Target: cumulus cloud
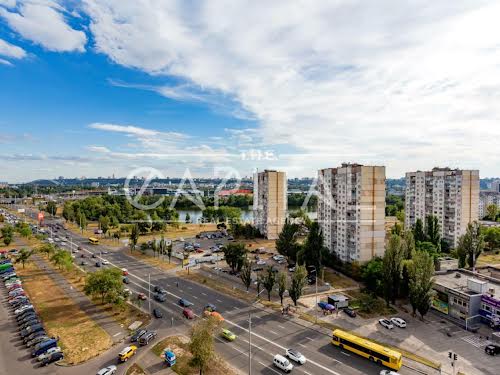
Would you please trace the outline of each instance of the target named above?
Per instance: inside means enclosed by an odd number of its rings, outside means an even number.
[[[283,1],[242,3],[212,0],[195,6],[185,1],[156,2],[129,0],[85,0],[85,9],[91,20],[90,27],[97,51],[105,54],[118,64],[143,70],[153,75],[171,75],[184,79],[189,86],[208,93],[218,92],[234,99],[242,110],[253,114],[259,125],[259,132],[263,139],[293,147],[306,155],[313,152],[339,154],[338,158],[320,161],[313,167],[305,157],[296,161],[309,168],[334,165],[345,160],[341,155],[348,155],[349,160],[387,165],[389,175],[399,175],[408,169],[429,168],[436,164],[480,166],[476,150],[484,150],[490,139],[498,139],[500,75],[498,66],[500,25],[495,17],[500,11],[500,5],[494,1],[412,2],[295,2]],[[166,90],[166,96],[174,97],[183,90]],[[500,161],[500,156],[488,152],[482,156]],[[463,134],[459,139],[448,137],[448,133]]]
[[[85,45],[87,41],[87,37],[83,31],[72,28],[67,22],[64,15],[65,10],[58,2],[49,0],[27,0],[20,1],[16,9],[10,10],[0,6],[0,17],[4,19],[11,28],[17,32],[23,37],[51,51],[64,52],[76,51],[81,52],[85,51]]]

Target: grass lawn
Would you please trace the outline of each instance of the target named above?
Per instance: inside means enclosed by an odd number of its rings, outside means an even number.
[[[176,354],[176,364],[171,368],[174,372],[180,375],[198,375],[200,370],[189,365],[192,354],[189,350],[189,340],[187,337],[179,336],[171,336],[166,338],[154,346],[151,350],[155,355],[159,356],[163,354],[165,348],[169,348]],[[235,375],[237,374],[221,357],[217,356],[209,367],[209,369],[203,374],[210,375]]]
[[[167,260],[163,260],[163,255],[162,258],[154,257],[144,254],[139,250],[132,251],[134,252],[127,251],[127,255],[130,255],[138,259],[155,267],[161,268],[162,269],[166,271],[173,269],[179,266],[174,260],[170,263],[168,263],[168,258],[165,259]]]
[[[146,374],[142,368],[137,364],[132,364],[128,369],[126,373],[126,375],[141,375]]]
[[[23,285],[42,320],[46,329],[51,336],[56,336],[60,338],[60,345],[64,352],[66,362],[72,364],[80,363],[96,356],[110,348],[112,344],[111,337],[93,320],[81,310],[79,306],[60,289],[50,277],[47,271],[37,267],[33,262],[26,264],[25,270],[20,266],[15,269],[23,278]]]
[[[339,289],[357,287],[359,283],[329,268],[324,267],[324,281],[329,283],[332,288]]]
[[[100,298],[95,298],[91,301],[103,311],[113,318],[124,327],[127,327],[135,321],[142,321],[143,325],[147,325],[151,319],[150,315],[143,312],[132,304],[125,304],[123,309],[116,308],[109,304],[102,304]],[[83,289],[85,284],[85,278],[86,274],[76,267],[70,271],[62,271],[56,268],[51,264],[49,262],[49,267],[51,267],[54,272],[59,272],[70,283],[77,289],[83,293]]]
[[[228,285],[223,282],[217,281],[207,276],[202,275],[195,271],[191,271],[188,275],[187,271],[183,270],[177,272],[177,275],[186,279],[205,285],[210,288],[218,291],[223,294],[231,296],[235,298],[244,300],[252,303],[255,299],[253,293],[247,293],[237,288],[234,289]]]
[[[267,251],[275,251],[275,241],[273,240],[269,240],[260,238],[252,239],[242,239],[236,238],[236,242],[245,244],[248,250],[252,250],[260,247],[264,247]]]
[[[489,265],[500,264],[500,253],[496,254],[494,253],[499,250],[497,250],[495,251],[487,252],[483,252],[479,257],[477,260],[478,265]]]

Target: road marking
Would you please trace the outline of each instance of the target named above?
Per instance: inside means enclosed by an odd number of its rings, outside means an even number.
[[[267,368],[275,373],[279,374],[280,375],[281,375],[281,373],[275,370],[269,366],[259,361],[258,363]]]
[[[219,299],[216,299],[217,302],[221,303],[223,302]]]
[[[192,290],[192,287],[189,287],[188,285],[188,289],[191,290]]]
[[[346,356],[350,357],[350,354],[347,353],[343,351],[341,351],[342,354]]]
[[[315,340],[309,337],[304,337],[307,339],[311,341]]]
[[[306,345],[302,344],[303,343],[298,343],[299,346],[306,348]]]
[[[198,299],[198,297],[193,295],[194,300],[195,299]]]
[[[201,292],[202,295],[207,296],[207,294],[203,292]]]
[[[119,332],[115,334],[114,333],[113,337],[116,337],[122,334],[123,333]]]
[[[268,331],[273,334],[277,335],[279,334],[271,330]]]
[[[279,328],[284,329],[286,328],[281,325],[278,325]]]

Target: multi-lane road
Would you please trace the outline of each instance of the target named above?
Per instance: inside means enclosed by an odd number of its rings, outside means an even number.
[[[160,308],[163,312],[163,326],[170,326],[174,317],[174,325],[188,325],[192,323],[182,319],[182,309],[176,302],[182,297],[194,303],[193,309],[199,316],[207,303],[215,304],[225,319],[224,325],[239,337],[231,343],[217,337],[216,344],[217,350],[235,367],[248,374],[249,365],[249,320],[251,316],[251,374],[280,374],[281,372],[272,366],[272,359],[275,354],[283,354],[286,348],[294,347],[306,355],[308,362],[304,365],[295,366],[293,372],[297,374],[325,374],[340,375],[363,374],[379,374],[383,368],[362,358],[334,347],[330,343],[330,338],[322,332],[300,325],[277,314],[267,312],[247,303],[222,294],[201,285],[186,280],[142,262],[122,251],[114,251],[101,245],[95,246],[88,244],[88,240],[68,231],[60,230],[58,235],[69,236],[68,246],[79,246],[88,254],[95,254],[103,260],[110,261],[109,267],[128,268],[130,282],[127,286],[134,294],[142,292],[147,294],[156,285],[162,286],[169,292],[166,302],[160,303],[150,299],[143,305],[147,309],[151,301],[151,308]],[[87,258],[86,271],[96,270],[95,264],[96,258]],[[411,370],[402,368],[400,374],[414,374]]]

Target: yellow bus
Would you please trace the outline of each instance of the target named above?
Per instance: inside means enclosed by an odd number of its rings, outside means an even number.
[[[99,244],[99,239],[93,237],[89,237],[91,238],[88,238],[90,244],[97,245]]]
[[[372,361],[398,371],[402,365],[402,354],[396,351],[375,343],[364,338],[359,337],[339,329],[333,330],[332,339],[332,344],[346,350],[350,351],[366,358]]]

